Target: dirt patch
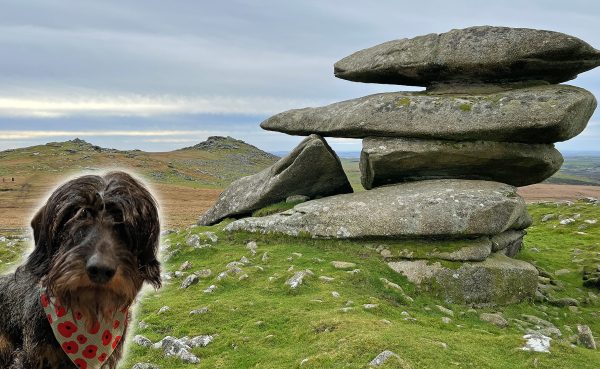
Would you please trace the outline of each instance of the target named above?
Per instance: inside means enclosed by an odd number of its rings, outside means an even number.
[[[585,197],[591,197],[600,198],[600,186],[569,185],[549,184],[536,184],[518,188],[518,193],[528,202],[550,201],[567,200],[573,201]]]

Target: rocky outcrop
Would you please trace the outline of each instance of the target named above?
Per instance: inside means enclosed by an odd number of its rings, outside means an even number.
[[[593,95],[585,89],[564,85],[525,88],[488,94],[450,95],[425,94],[416,92],[398,92],[377,94],[336,103],[322,107],[289,110],[271,117],[261,123],[263,129],[298,135],[319,134],[324,136],[362,138],[371,136],[437,139],[460,141],[482,140],[533,143],[551,143],[567,140],[579,134],[586,126],[597,104]]]
[[[482,82],[508,82],[530,80],[539,80],[558,83],[573,79],[580,73],[594,68],[600,65],[600,52],[578,38],[557,32],[522,28],[480,26],[463,29],[456,29],[440,34],[430,34],[409,39],[393,40],[355,53],[335,63],[334,72],[336,77],[359,82],[428,86],[438,83],[459,82],[463,83]]]
[[[484,141],[460,142],[441,140],[430,140],[395,138],[377,138],[373,137],[364,139],[360,162],[361,178],[364,188],[369,189],[383,185],[409,181],[444,178],[477,179],[502,182],[516,186],[523,186],[541,182],[548,178],[560,168],[563,162],[563,156],[551,144],[528,144]]]
[[[468,180],[431,180],[381,187],[373,190],[328,197],[299,204],[287,211],[265,217],[240,219],[228,225],[225,229],[229,231],[239,230],[266,233],[281,233],[295,236],[305,234],[317,238],[339,238],[344,239],[418,237],[447,237],[454,238],[484,235],[494,235],[510,229],[523,229],[531,224],[531,219],[526,211],[525,202],[517,195],[514,187],[496,182]]]
[[[303,195],[313,198],[351,192],[353,191],[343,170],[339,159],[326,142],[319,135],[311,135],[304,140],[287,156],[281,159],[272,166],[254,175],[241,178],[230,185],[220,196],[216,204],[203,215],[197,223],[201,225],[208,225],[216,223],[227,217],[237,217],[249,214],[253,211],[274,203],[285,201],[287,197],[294,195]]]
[[[513,187],[538,183],[553,175],[564,161],[552,144],[575,137],[585,128],[597,105],[596,99],[590,92],[577,87],[555,84],[574,78],[579,73],[600,65],[600,52],[577,38],[555,32],[529,29],[483,26],[387,42],[355,53],[339,61],[334,68],[337,77],[354,81],[425,86],[427,91],[382,93],[313,108],[296,109],[278,114],[261,122],[262,128],[294,135],[318,134],[335,137],[364,138],[360,164],[362,185],[368,191],[327,197],[298,204],[289,210],[265,217],[240,219],[229,224],[225,230],[283,234],[302,237],[370,240],[368,247],[375,250],[390,267],[417,284],[450,302],[480,305],[513,303],[533,298],[536,292],[538,272],[531,264],[512,259],[521,250],[526,229],[531,223],[524,201]],[[598,286],[598,270],[591,268],[584,271],[584,282],[589,286]]]

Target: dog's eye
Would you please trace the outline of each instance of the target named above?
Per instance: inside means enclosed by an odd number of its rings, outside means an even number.
[[[79,212],[79,217],[84,219],[89,218],[92,216],[91,212],[90,210],[86,208],[81,208]]]

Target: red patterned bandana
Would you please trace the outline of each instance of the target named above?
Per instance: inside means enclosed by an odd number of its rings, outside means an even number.
[[[100,322],[96,321],[88,330],[80,312],[70,312],[52,297],[47,297],[46,288],[41,289],[41,302],[53,331],[56,339],[64,351],[77,367],[81,369],[99,369],[113,352],[123,335],[127,319],[127,310],[117,311],[109,323],[101,318]]]

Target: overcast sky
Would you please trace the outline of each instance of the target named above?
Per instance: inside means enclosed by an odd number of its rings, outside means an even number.
[[[270,151],[288,151],[302,138],[260,130],[259,123],[268,116],[287,109],[321,105],[379,92],[409,90],[402,86],[353,83],[333,78],[333,62],[353,52],[385,41],[477,25],[497,25],[555,30],[576,36],[600,49],[600,2],[594,0],[494,1],[326,1],[322,0],[276,1],[112,0],[63,0],[43,1],[15,0],[3,2],[0,19],[0,150],[80,137],[98,145],[122,149],[138,148],[151,151],[167,151],[200,142],[210,135],[231,135]],[[600,113],[596,113],[587,128],[579,137],[557,145],[562,151],[597,150],[600,137]],[[568,83],[586,88],[600,98],[600,71],[599,67]],[[335,149],[341,151],[360,151],[360,140],[329,139]]]

